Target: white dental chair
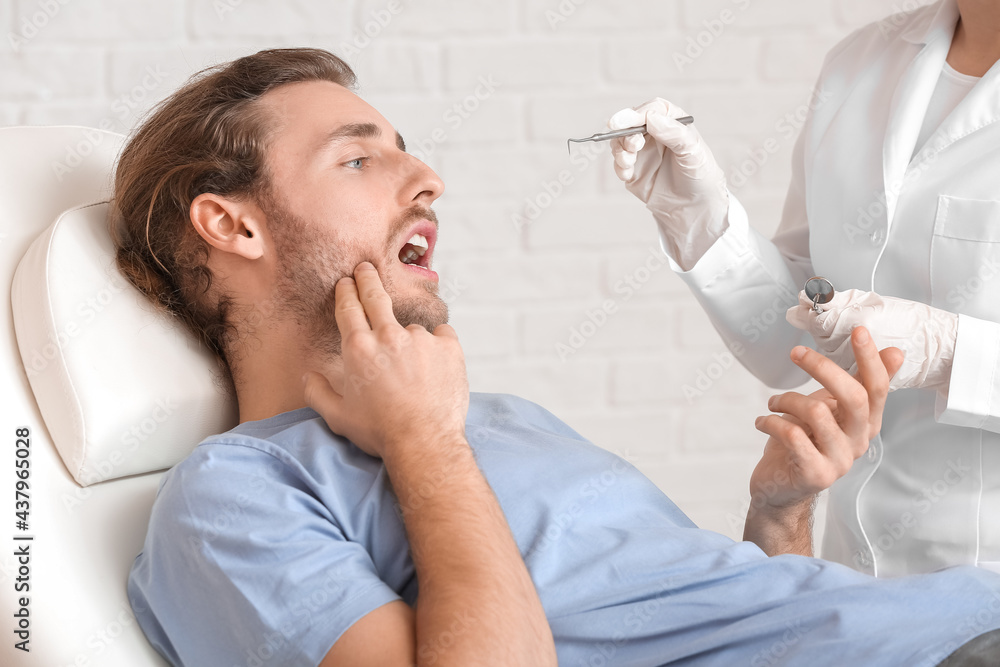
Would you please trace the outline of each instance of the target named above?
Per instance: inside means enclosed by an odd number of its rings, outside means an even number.
[[[140,667],[167,664],[144,639],[125,594],[128,570],[143,545],[149,514],[163,471],[182,459],[205,436],[230,429],[237,421],[236,405],[217,387],[210,355],[177,323],[153,309],[115,269],[106,224],[114,161],[125,139],[119,134],[79,127],[16,127],[0,129],[0,277],[10,289],[11,307],[3,309],[2,406],[0,413],[0,646],[0,665],[42,667]],[[27,530],[16,526],[25,505],[15,506],[17,461],[22,459],[29,450]],[[17,648],[24,611],[23,598],[27,598],[28,653]],[[17,445],[17,428],[30,429],[30,446]],[[30,555],[25,566],[14,554],[27,545]]]

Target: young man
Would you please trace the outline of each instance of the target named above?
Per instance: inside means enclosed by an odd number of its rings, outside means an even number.
[[[771,436],[751,481],[753,508],[742,544],[698,528],[627,462],[587,442],[542,408],[512,396],[469,395],[462,353],[430,267],[438,228],[431,206],[444,189],[435,173],[405,151],[402,140],[382,116],[350,91],[354,76],[340,60],[322,50],[266,51],[214,69],[186,85],[151,116],[122,153],[116,178],[118,266],[155,302],[166,306],[213,348],[232,377],[241,416],[237,428],[204,441],[166,476],[153,509],[147,541],[129,576],[129,599],[150,642],[174,665],[541,665],[776,664],[935,664],[965,642],[974,650],[1000,625],[1000,577],[971,568],[882,582],[837,565],[788,553],[809,554],[811,500],[851,466],[879,427],[890,375],[901,362],[895,350],[878,353],[863,328],[854,333],[857,380],[811,349],[795,348],[791,358],[826,387],[809,397],[790,392],[774,398],[757,427]]]

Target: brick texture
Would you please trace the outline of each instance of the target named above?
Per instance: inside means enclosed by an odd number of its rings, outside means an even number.
[[[691,112],[758,229],[770,235],[777,224],[790,173],[788,161],[799,125],[791,121],[807,99],[826,50],[854,29],[895,11],[916,7],[916,0],[637,0],[625,4],[603,0],[217,0],[175,2],[148,0],[15,0],[0,5],[0,124],[98,124],[107,119],[127,133],[148,109],[198,69],[264,48],[297,45],[325,47],[343,55],[360,73],[360,93],[400,129],[410,149],[438,171],[448,188],[437,208],[441,224],[438,264],[455,326],[465,347],[472,389],[516,393],[541,403],[603,447],[623,454],[656,482],[699,524],[739,539],[749,476],[765,440],[752,426],[771,393],[732,359],[688,290],[659,258],[655,223],[615,177],[606,146],[580,145],[568,156],[564,139],[601,131],[611,113],[661,95]],[[777,150],[755,160],[770,139]]]

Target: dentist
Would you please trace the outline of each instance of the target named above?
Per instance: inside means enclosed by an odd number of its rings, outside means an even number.
[[[991,0],[942,0],[861,28],[829,51],[820,74],[813,107],[794,148],[792,179],[777,234],[769,241],[749,226],[746,212],[727,189],[724,174],[696,129],[673,121],[687,112],[660,98],[612,116],[611,130],[646,124],[648,133],[612,140],[616,174],[651,211],[673,268],[690,287],[723,338],[748,369],[771,387],[793,387],[808,379],[788,358],[792,346],[813,339],[815,346],[846,368],[854,362],[845,344],[853,327],[865,324],[879,345],[904,349],[906,362],[894,380],[881,431],[849,473],[832,486],[822,556],[882,577],[930,571],[951,565],[972,564],[1000,572],[1000,122],[1000,4]],[[818,315],[798,292],[813,274],[828,277],[839,293]]]

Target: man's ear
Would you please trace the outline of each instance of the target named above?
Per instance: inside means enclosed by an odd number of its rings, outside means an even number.
[[[204,193],[197,196],[192,202],[190,208],[190,219],[195,230],[210,245],[225,252],[234,253],[248,259],[257,259],[262,256],[264,247],[262,230],[263,212],[250,200],[236,201],[211,193]]]

